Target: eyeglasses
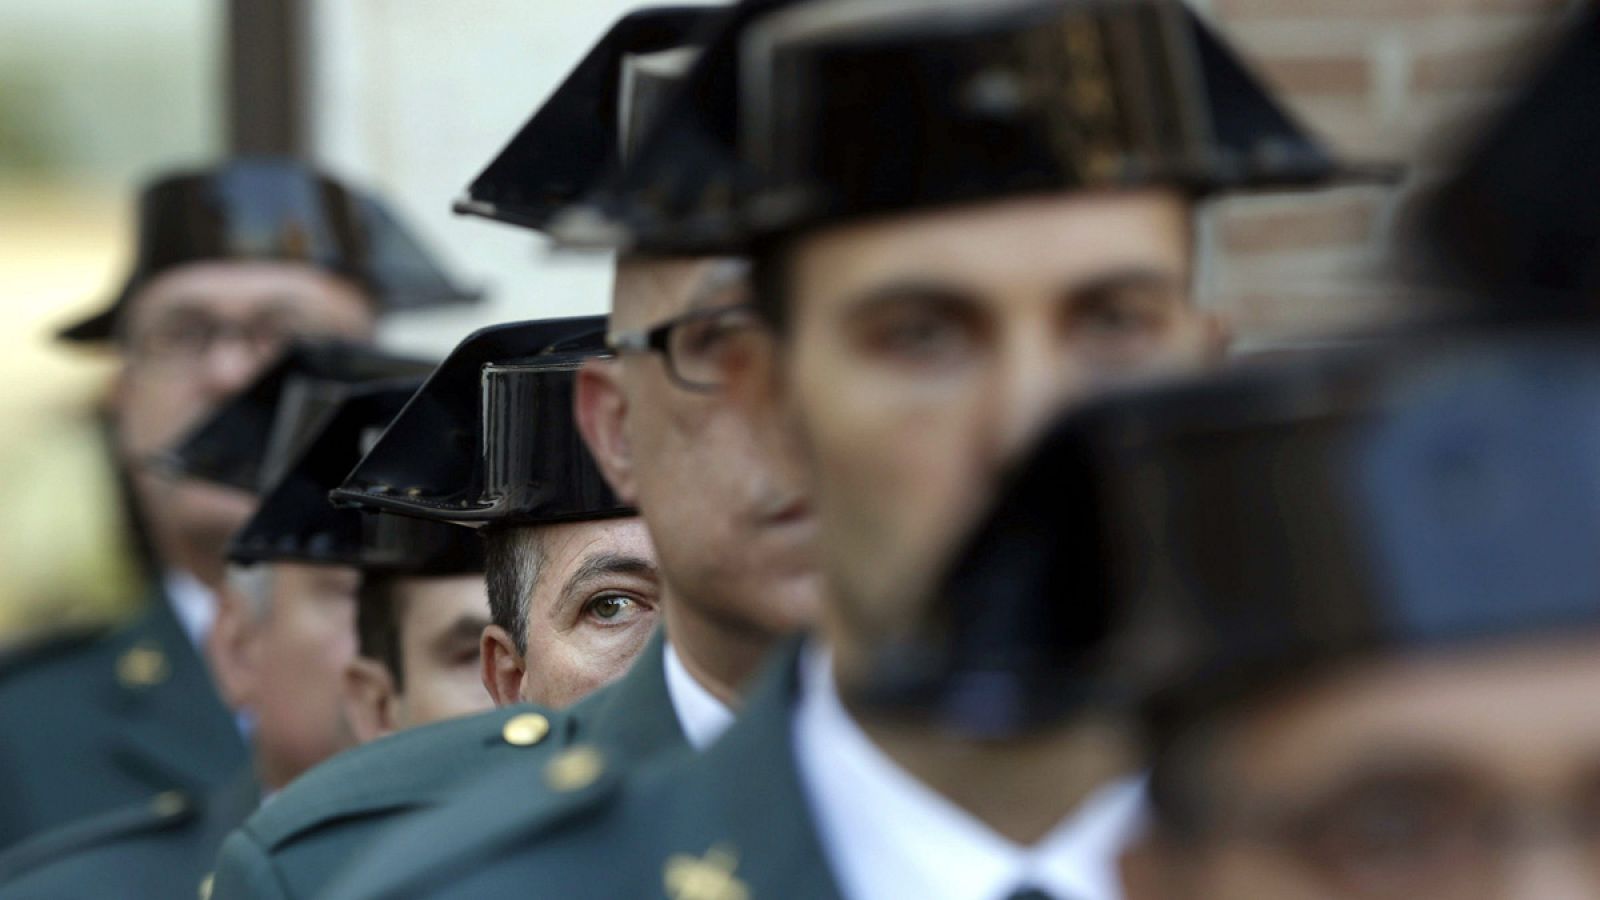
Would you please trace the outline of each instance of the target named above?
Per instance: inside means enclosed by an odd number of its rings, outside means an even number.
[[[139,361],[189,367],[205,358],[215,347],[224,342],[237,343],[254,356],[264,359],[278,353],[293,337],[314,335],[302,324],[275,317],[236,322],[199,315],[182,315],[158,321],[147,327],[129,332],[125,340],[131,356]]]
[[[645,330],[612,333],[607,344],[616,354],[656,352],[663,356],[669,376],[678,385],[690,390],[708,392],[724,388],[733,374],[749,366],[767,333],[752,307],[742,304],[694,311]]]

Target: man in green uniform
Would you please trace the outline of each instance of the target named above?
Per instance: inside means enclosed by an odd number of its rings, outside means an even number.
[[[789,656],[722,740],[701,755],[617,775],[602,748],[574,748],[539,772],[495,773],[501,791],[550,797],[521,811],[490,800],[487,785],[375,845],[333,895],[484,895],[537,884],[552,896],[1001,896],[1029,885],[1090,898],[1115,896],[1114,857],[1136,822],[1141,800],[1124,727],[1080,720],[1024,739],[980,739],[929,717],[873,715],[845,701],[869,679],[874,649],[907,631],[952,546],[990,496],[996,479],[1057,408],[1108,383],[1199,366],[1221,353],[1223,328],[1191,302],[1191,197],[1209,189],[1314,183],[1338,171],[1325,152],[1290,121],[1218,38],[1175,3],[1102,4],[1055,1],[999,4],[749,3],[735,11],[626,173],[618,196],[600,203],[644,249],[753,250],[757,301],[777,330],[777,399],[795,411],[816,494],[826,586],[821,640],[799,667]],[[625,846],[627,863],[599,861]]]
[[[289,335],[322,334],[366,338],[379,314],[471,296],[453,286],[403,228],[378,203],[294,162],[240,159],[203,171],[173,175],[151,184],[142,195],[136,263],[122,291],[106,311],[62,333],[71,342],[113,346],[123,359],[111,404],[113,449],[129,485],[130,522],[151,551],[148,610],[119,630],[49,640],[0,660],[0,847],[57,824],[174,789],[198,790],[219,784],[245,763],[245,749],[232,717],[220,703],[199,652],[211,625],[227,540],[251,512],[247,496],[165,474],[150,459],[225,397],[243,386]]]
[[[333,872],[399,814],[441,802],[463,774],[479,771],[498,754],[519,757],[516,765],[537,771],[544,756],[578,737],[598,739],[637,759],[708,745],[720,732],[764,654],[786,634],[810,620],[818,599],[809,498],[795,461],[788,431],[763,400],[766,382],[731,381],[771,348],[747,306],[744,268],[723,258],[638,256],[619,263],[610,336],[617,358],[590,360],[578,374],[577,416],[588,445],[618,495],[638,503],[660,557],[664,636],[649,645],[625,678],[552,721],[551,736],[514,727],[526,709],[365,747],[325,768],[328,780],[356,786],[346,801],[292,790],[275,802],[275,831],[245,829],[228,842],[218,866],[218,897],[317,895]],[[592,116],[594,102],[615,103],[619,83],[643,86],[660,73],[704,11],[644,9],[621,20],[472,188],[468,210],[539,228],[587,191],[618,153],[617,116]],[[577,161],[587,161],[580,182],[565,172]],[[502,803],[520,807],[522,797],[507,793]],[[510,740],[537,748],[496,749]],[[634,119],[648,112],[632,105]]]
[[[482,602],[482,559],[476,536],[461,527],[409,522],[394,528],[370,514],[333,509],[325,497],[358,458],[367,434],[386,425],[418,386],[408,379],[353,387],[334,410],[300,409],[317,422],[298,429],[308,438],[288,464],[268,459],[269,467],[286,469],[235,541],[228,556],[237,569],[227,589],[241,608],[216,625],[229,647],[217,655],[225,662],[220,679],[251,719],[254,772],[202,796],[171,790],[144,804],[91,817],[19,845],[0,859],[0,895],[23,897],[77,897],[90,893],[113,874],[118,897],[186,897],[203,883],[224,836],[254,810],[259,794],[277,791],[312,764],[352,743],[351,731],[341,716],[341,677],[355,651],[354,608],[358,580],[373,575],[405,581],[476,572],[477,591],[466,596]]]

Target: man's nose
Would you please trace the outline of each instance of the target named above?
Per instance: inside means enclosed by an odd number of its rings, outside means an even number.
[[[995,425],[998,438],[996,449],[1002,462],[1014,459],[1031,447],[1045,427],[1064,410],[1087,396],[1091,387],[1087,371],[1081,362],[1041,329],[1031,329],[1010,342],[1002,364],[1002,373],[994,396],[986,399],[993,404],[1001,420]]]

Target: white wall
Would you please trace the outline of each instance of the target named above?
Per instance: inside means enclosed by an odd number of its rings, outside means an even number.
[[[388,337],[397,346],[442,353],[474,327],[513,319],[604,312],[609,298],[609,258],[552,254],[533,232],[483,220],[454,216],[449,205],[618,16],[639,3],[611,0],[572,3],[550,0],[310,0],[309,116],[313,155],[335,172],[383,190],[457,270],[490,290],[490,303],[467,312],[456,310],[408,317],[389,326]]]

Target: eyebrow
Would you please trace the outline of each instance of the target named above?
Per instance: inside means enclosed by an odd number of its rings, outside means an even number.
[[[608,552],[602,552],[587,557],[562,587],[560,601],[552,605],[551,618],[559,618],[575,603],[582,598],[584,590],[594,582],[610,576],[625,575],[654,580],[657,576],[656,566],[649,560],[632,554]]]
[[[961,308],[973,304],[982,291],[965,285],[912,276],[888,282],[870,289],[846,303],[845,313],[849,318],[869,315],[879,310],[919,300],[950,308]],[[1184,276],[1153,265],[1133,264],[1095,275],[1091,278],[1067,283],[1058,290],[1058,296],[1076,300],[1111,294],[1124,290],[1150,287],[1181,288],[1186,280]]]
[[[1151,266],[1135,265],[1107,272],[1090,279],[1068,285],[1063,288],[1062,295],[1073,298],[1088,298],[1112,294],[1128,289],[1157,287],[1162,288],[1181,288],[1185,281],[1182,275]]]
[[[435,638],[431,645],[437,650],[443,651],[458,643],[469,642],[477,643],[483,630],[491,622],[486,616],[470,613],[463,613],[454,620],[451,625]]]

